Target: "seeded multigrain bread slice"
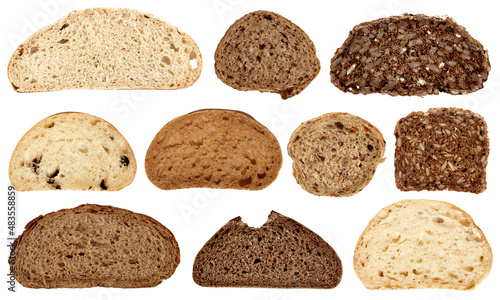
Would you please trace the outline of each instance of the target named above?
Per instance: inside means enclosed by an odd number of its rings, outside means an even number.
[[[342,91],[357,94],[379,93],[392,95],[421,96],[443,92],[455,95],[460,94],[468,94],[482,88],[491,68],[487,52],[480,43],[469,34],[464,27],[460,26],[451,17],[433,17],[420,14],[415,15],[406,14],[399,16],[393,16],[359,24],[352,29],[346,41],[336,52],[331,61],[331,82]]]
[[[180,261],[180,251],[174,235],[163,225],[151,217],[115,207],[87,204],[70,209],[64,209],[36,218],[27,224],[23,233],[15,242],[15,260],[10,262],[15,269],[15,278],[23,287],[36,288],[65,288],[106,287],[128,288],[153,287],[172,276]]]
[[[288,144],[288,154],[293,160],[293,175],[304,190],[315,195],[342,197],[354,195],[363,189],[372,179],[378,165],[384,161],[385,141],[379,130],[367,121],[356,116],[346,113],[328,113],[303,123],[294,131]]]
[[[274,288],[316,288],[321,289],[334,288],[340,283],[342,275],[342,265],[341,261],[332,247],[318,235],[296,221],[273,211],[269,215],[267,222],[259,228],[250,227],[242,222],[240,217],[232,219],[217,232],[203,247],[196,256],[193,268],[193,279],[199,285],[209,287],[251,287]]]
[[[135,177],[137,166],[136,160],[132,149],[126,140],[115,127],[101,118],[83,113],[69,112],[54,115],[44,119],[31,128],[19,141],[12,155],[9,168],[9,176],[11,184],[19,191],[46,190],[81,190],[114,191],[119,190],[129,185]]]
[[[244,16],[231,25],[217,47],[215,54],[215,71],[220,80],[237,90],[248,91],[254,90],[264,92],[279,93],[284,100],[301,93],[317,75],[320,70],[320,63],[316,55],[316,50],[314,44],[303,30],[289,20],[276,13],[268,11],[255,11]]]
[[[73,12],[54,23],[36,32],[17,48],[10,61],[8,68],[8,75],[14,89],[18,92],[34,92],[79,89],[178,89],[192,85],[200,76],[202,65],[201,53],[193,39],[173,26],[149,14],[129,9],[93,8]]]
[[[446,202],[427,200],[404,200],[388,206],[383,209],[372,219],[359,239],[354,253],[354,270],[367,289],[406,289],[439,288],[465,290],[475,288],[489,273],[492,266],[493,254],[490,246],[483,233],[470,216],[459,208]]]
[[[483,118],[478,114],[470,111],[457,108],[433,108],[426,112],[413,112],[398,121],[394,132],[396,139],[395,162],[395,171],[396,185],[401,191],[440,190],[447,190],[480,193],[486,189],[486,169],[489,153],[489,144],[487,124]]]
[[[281,148],[276,138],[267,128],[247,114],[239,111],[216,109],[207,109],[190,113],[176,118],[165,125],[157,134],[151,143],[146,155],[145,167],[148,178],[158,188],[166,190],[188,188],[211,188],[257,190],[263,189],[272,183],[277,177],[282,164]]]

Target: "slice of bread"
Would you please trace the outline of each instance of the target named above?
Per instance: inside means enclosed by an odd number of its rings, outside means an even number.
[[[483,88],[483,83],[487,81],[489,72],[491,68],[487,52],[480,43],[469,34],[464,27],[457,24],[451,17],[433,17],[420,14],[415,15],[405,14],[400,16],[393,16],[359,24],[353,28],[344,44],[336,52],[331,61],[331,81],[338,88],[344,92],[350,92],[356,94],[380,93],[395,96],[421,96],[443,92],[455,95],[471,93]]]
[[[303,123],[291,135],[288,145],[288,155],[293,159],[293,175],[304,190],[314,195],[342,197],[351,196],[362,190],[372,179],[378,165],[384,161],[385,143],[383,136],[377,128],[365,120],[347,113],[328,113]]]
[[[215,54],[215,71],[220,80],[231,87],[243,91],[254,91],[277,93],[284,99],[290,98],[302,92],[317,75],[320,70],[320,62],[316,55],[316,50],[313,43],[305,32],[289,20],[278,14],[268,11],[255,11],[244,16],[231,25],[217,47]]]
[[[172,276],[180,261],[180,251],[174,235],[163,225],[149,216],[114,207],[87,204],[70,209],[64,209],[36,218],[26,225],[25,232],[15,240],[15,254],[16,258],[11,266],[15,268],[15,278],[23,287],[36,288],[74,288],[97,287],[135,288],[155,286]]]
[[[137,166],[136,160],[132,149],[126,140],[117,129],[103,119],[84,113],[68,112],[54,115],[44,119],[31,128],[19,141],[12,155],[9,168],[9,176],[11,184],[19,191],[48,190],[78,190],[117,191],[129,185],[135,177]]]
[[[492,266],[492,251],[486,238],[469,215],[457,207],[446,202],[427,200],[404,200],[388,206],[381,210],[370,222],[358,241],[354,256],[354,270],[367,289],[405,289],[428,288],[456,289],[461,290],[472,289],[488,276]]]
[[[79,89],[175,89],[188,87],[194,83],[201,74],[202,60],[200,51],[192,38],[175,27],[149,14],[129,9],[93,8],[74,12],[35,33],[17,48],[10,61],[8,68],[8,76],[14,89],[18,92],[34,92]]]
[[[433,108],[426,112],[413,112],[398,121],[394,132],[396,139],[395,162],[395,172],[396,186],[403,191],[414,191],[427,190],[432,191],[445,190],[480,193],[486,189],[486,168],[490,151],[487,125],[484,119],[478,114],[470,111],[457,108]]]
[[[166,190],[188,188],[211,188],[257,190],[263,189],[272,183],[277,177],[282,164],[282,157],[280,145],[274,135],[264,126],[247,114],[237,111],[217,109],[208,109],[193,112],[176,118],[165,125],[157,134],[151,143],[147,152],[145,162],[145,167],[148,178],[158,188]]]
[[[273,211],[269,215],[267,222],[259,228],[253,228],[242,222],[240,217],[232,219],[210,238],[197,255],[193,267],[193,279],[199,285],[209,287],[251,287],[274,288],[314,288],[323,289],[334,288],[340,283],[342,275],[342,265],[341,261],[332,247],[318,235],[296,221]]]

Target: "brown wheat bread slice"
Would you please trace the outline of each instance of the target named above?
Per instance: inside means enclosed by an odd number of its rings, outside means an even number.
[[[301,93],[317,75],[320,70],[320,63],[316,55],[315,46],[306,33],[291,21],[276,13],[268,11],[255,11],[244,16],[231,25],[217,47],[215,54],[215,71],[220,80],[237,90],[248,91],[254,90],[264,92],[279,93],[284,100]]]
[[[392,95],[421,96],[443,92],[455,95],[460,94],[468,94],[482,88],[491,68],[487,52],[480,43],[469,34],[464,27],[460,26],[451,17],[434,17],[421,14],[406,14],[399,16],[393,16],[359,24],[352,29],[346,41],[336,52],[331,61],[331,82],[342,91],[357,94],[379,93]]]
[[[157,134],[151,143],[146,155],[145,167],[148,178],[157,187],[166,190],[188,188],[212,188],[258,190],[265,188],[273,182],[277,177],[282,164],[282,157],[280,145],[274,135],[264,126],[247,114],[237,111],[217,109],[207,109],[193,112],[176,118],[165,125]]]
[[[291,135],[288,145],[288,155],[293,159],[293,175],[304,190],[315,195],[342,197],[354,195],[363,189],[372,179],[378,165],[384,161],[385,141],[379,130],[369,122],[356,116],[346,113],[327,113],[301,124]]]
[[[23,233],[15,242],[15,260],[10,265],[15,268],[15,278],[23,287],[36,288],[62,288],[107,287],[134,288],[155,286],[172,276],[180,261],[180,251],[174,235],[163,225],[149,216],[110,206],[88,204],[69,209],[64,209],[36,218],[27,224]]]
[[[486,189],[486,169],[489,153],[489,142],[487,125],[484,119],[478,114],[470,111],[457,108],[433,108],[426,112],[413,112],[398,121],[394,132],[396,139],[395,162],[394,160],[396,185],[401,191],[440,190],[447,190],[480,193]]]
[[[252,287],[275,288],[334,288],[340,283],[342,275],[342,264],[334,249],[319,236],[298,222],[273,211],[269,215],[267,222],[259,228],[253,228],[242,222],[240,217],[232,219],[211,237],[197,255],[193,267],[193,279],[198,285],[210,287]]]

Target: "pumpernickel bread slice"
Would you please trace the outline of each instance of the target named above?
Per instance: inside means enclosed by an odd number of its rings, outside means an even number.
[[[491,68],[487,52],[479,42],[472,37],[465,28],[459,25],[451,17],[434,17],[421,14],[406,14],[399,16],[393,16],[359,24],[352,29],[342,47],[337,50],[331,61],[331,82],[342,91],[357,94],[379,93],[392,95],[421,96],[443,92],[455,95],[460,94],[467,94],[483,88],[483,84],[488,78],[488,73]]]
[[[136,160],[132,149],[126,140],[114,126],[100,118],[89,114],[73,112],[67,112],[54,115],[44,119],[31,128],[19,141],[12,155],[9,168],[9,178],[12,185],[19,191],[48,190],[78,190],[117,191],[129,185],[135,177],[137,166]]]
[[[268,11],[255,11],[244,16],[231,25],[217,47],[215,54],[215,71],[220,80],[237,90],[248,91],[254,90],[264,92],[279,93],[284,100],[301,93],[317,75],[320,70],[320,63],[316,55],[316,50],[314,44],[303,30],[286,18],[276,13]]]
[[[54,23],[36,32],[17,48],[10,61],[8,68],[8,76],[14,89],[18,92],[34,92],[79,89],[178,89],[192,85],[200,76],[202,65],[201,53],[192,38],[175,27],[149,14],[130,9],[116,8],[93,8],[73,12]]]
[[[264,126],[247,114],[239,111],[216,109],[208,109],[193,112],[176,118],[165,125],[157,134],[151,143],[146,155],[145,167],[148,178],[158,188],[166,190],[188,188],[210,188],[260,190],[271,184],[277,177],[282,164],[282,157],[280,145],[274,135]]]
[[[242,222],[240,217],[232,219],[210,238],[197,255],[193,267],[193,279],[199,285],[209,287],[251,287],[274,288],[334,288],[340,283],[342,275],[342,266],[341,261],[332,247],[319,236],[298,222],[273,211],[269,215],[267,222],[259,228],[253,228]]]
[[[487,125],[483,117],[476,113],[458,108],[433,108],[426,112],[413,112],[398,121],[394,133],[396,138],[395,161],[394,160],[396,185],[401,191],[440,190],[446,190],[477,193],[483,192],[487,188],[486,177],[486,169],[490,150]]]
[[[388,206],[381,210],[370,222],[361,236],[356,246],[354,257],[354,270],[367,289],[404,289],[437,288],[465,290],[473,288],[489,275],[492,265],[492,250],[485,236],[469,215],[459,208],[446,202],[427,200],[404,200]]]
[[[378,165],[384,161],[385,143],[383,136],[377,128],[365,120],[347,113],[328,113],[303,123],[291,135],[288,145],[288,153],[293,161],[293,175],[304,190],[315,195],[342,197],[354,195],[363,189],[372,179]]]
[[[65,288],[106,287],[128,288],[153,287],[172,276],[180,261],[180,251],[174,235],[163,225],[149,216],[110,206],[86,204],[70,209],[64,209],[36,218],[27,224],[24,233],[15,240],[15,260],[10,262],[15,269],[15,278],[23,287],[36,288]]]

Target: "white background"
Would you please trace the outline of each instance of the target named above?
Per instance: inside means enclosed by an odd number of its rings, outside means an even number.
[[[129,187],[117,192],[80,192],[68,191],[19,193],[17,234],[21,234],[25,224],[41,214],[86,203],[113,205],[149,215],[161,222],[175,234],[181,249],[181,263],[172,277],[155,288],[121,290],[104,288],[43,290],[27,289],[17,284],[17,293],[8,292],[5,283],[1,285],[2,299],[66,299],[99,300],[203,298],[208,299],[259,299],[280,300],[313,297],[319,299],[349,299],[356,298],[385,299],[499,299],[500,266],[495,262],[489,277],[473,291],[462,292],[442,290],[392,291],[372,291],[365,289],[352,270],[352,258],[357,239],[371,218],[384,206],[403,199],[420,198],[448,201],[462,208],[472,216],[488,238],[495,256],[500,255],[499,181],[500,177],[500,120],[497,113],[500,107],[500,80],[497,66],[500,55],[496,1],[409,1],[397,0],[305,1],[205,0],[123,1],[18,0],[2,2],[0,34],[0,79],[1,130],[0,166],[2,197],[0,232],[6,245],[6,190],[8,183],[7,169],[11,154],[20,137],[36,123],[47,116],[64,111],[81,111],[104,118],[118,128],[131,144],[138,161],[138,170],[135,180]],[[174,91],[71,91],[25,94],[18,94],[13,91],[6,75],[7,64],[16,47],[34,31],[57,20],[73,10],[99,6],[132,8],[152,13],[190,35],[201,49],[204,65],[200,79],[190,88]],[[404,12],[451,16],[468,30],[489,51],[492,70],[484,89],[467,96],[452,96],[447,94],[419,98],[343,94],[329,80],[330,60],[336,48],[340,47],[351,29],[358,23]],[[245,111],[269,128],[277,137],[282,147],[284,162],[278,179],[265,190],[255,192],[228,190],[191,189],[172,191],[159,190],[148,181],[144,169],[144,157],[150,142],[162,126],[177,116],[202,108],[225,108]],[[344,274],[339,287],[329,290],[291,290],[269,289],[201,288],[191,278],[192,263],[198,251],[215,232],[231,218],[240,216],[251,226],[263,225],[272,209],[302,223],[323,237],[337,252],[343,262]],[[393,131],[397,120],[413,111],[443,106],[468,108],[481,114],[488,122],[491,150],[488,167],[488,189],[480,195],[452,192],[401,192],[395,188],[393,170],[394,140]],[[317,78],[299,95],[283,102],[278,94],[237,91],[225,85],[215,76],[213,54],[220,39],[231,24],[245,14],[259,9],[272,10],[290,19],[304,30],[315,44],[322,69]],[[379,128],[387,141],[386,162],[380,165],[371,183],[361,192],[349,198],[316,197],[302,190],[292,177],[291,160],[285,152],[289,137],[298,124],[327,112],[348,112],[364,118]],[[8,249],[4,246],[0,256],[1,281],[6,283]]]

